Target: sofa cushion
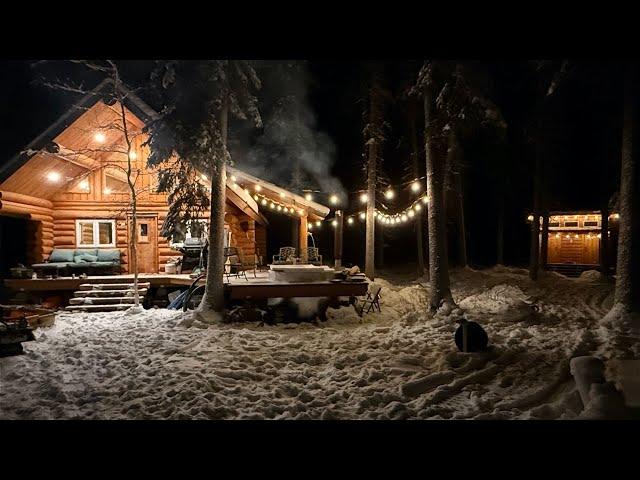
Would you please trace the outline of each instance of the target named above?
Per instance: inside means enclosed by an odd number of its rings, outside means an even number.
[[[98,249],[76,249],[75,252],[75,256],[86,254],[92,255],[93,256],[97,256],[98,254]]]
[[[54,249],[51,254],[49,258],[49,263],[63,262],[70,263],[74,262],[74,250],[66,249]]]
[[[93,255],[86,253],[82,253],[84,254],[75,255],[74,258],[74,263],[77,264],[85,263],[89,263],[97,261],[97,255]]]
[[[98,250],[97,255],[97,262],[101,262],[120,263],[120,250],[116,249],[110,249],[106,250]]]

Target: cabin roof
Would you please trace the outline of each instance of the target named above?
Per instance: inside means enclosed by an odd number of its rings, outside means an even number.
[[[118,103],[100,101],[107,99],[107,89],[112,83],[112,79],[106,79],[83,97],[58,119],[4,165],[0,167],[0,184],[2,189],[41,198],[50,199],[66,185],[99,165],[113,155],[113,146],[122,140],[122,133],[104,128],[105,138],[102,147],[92,142],[97,125],[107,125],[119,116]],[[229,166],[227,185],[227,198],[261,224],[268,224],[258,205],[253,193],[256,184],[264,188],[260,198],[265,197],[274,202],[294,210],[297,216],[302,209],[312,219],[325,218],[330,209],[315,202],[311,202],[282,188]],[[131,90],[124,88],[124,104],[128,126],[132,131],[141,132],[145,124],[159,115]],[[44,177],[51,171],[57,171],[65,180],[55,188],[34,180],[33,174]],[[20,175],[13,175],[29,162],[29,168]]]

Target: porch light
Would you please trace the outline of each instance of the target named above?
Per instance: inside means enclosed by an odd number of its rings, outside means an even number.
[[[416,181],[414,181],[411,185],[411,189],[413,192],[417,192],[419,191],[421,187],[420,182]]]
[[[106,137],[104,133],[100,132],[97,132],[94,136],[95,141],[102,144],[103,143],[106,141]]]
[[[366,204],[368,200],[368,195],[365,193],[364,193],[360,195],[360,199],[361,203]]]
[[[347,223],[349,224],[353,224],[354,221],[352,217],[350,217],[347,219]]]
[[[47,180],[54,183],[60,181],[61,177],[61,175],[59,172],[55,171],[52,171],[47,174]]]
[[[334,194],[332,195],[331,195],[329,200],[331,204],[336,205],[338,202],[338,196]]]
[[[363,212],[359,214],[359,218],[362,220],[365,220],[366,216],[364,212]]]
[[[392,189],[388,189],[385,193],[385,198],[389,199],[389,200],[394,198],[395,194],[393,190]]]
[[[308,201],[312,201],[313,197],[311,193],[306,193],[305,195],[305,199]]]

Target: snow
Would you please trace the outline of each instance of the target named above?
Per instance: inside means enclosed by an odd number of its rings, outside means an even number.
[[[498,267],[482,271],[467,269],[452,272],[453,297],[468,319],[479,322],[488,333],[490,347],[485,353],[460,353],[454,345],[455,318],[442,315],[428,316],[428,284],[405,275],[388,275],[375,281],[382,286],[381,312],[358,317],[352,306],[328,310],[328,322],[261,326],[254,324],[205,324],[190,314],[160,309],[132,312],[86,313],[60,313],[53,327],[37,329],[35,342],[24,343],[26,355],[0,359],[0,419],[383,419],[576,419],[584,408],[569,369],[570,358],[606,350],[598,333],[599,321],[611,306],[612,285],[606,282],[571,279],[543,273],[537,285],[529,280],[525,270]],[[628,355],[638,354],[630,345]]]

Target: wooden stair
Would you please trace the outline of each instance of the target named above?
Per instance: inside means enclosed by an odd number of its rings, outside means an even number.
[[[81,284],[78,291],[74,291],[74,297],[70,299],[70,305],[64,310],[71,311],[102,312],[126,310],[134,304],[133,287],[132,283],[121,284]],[[143,299],[150,287],[150,282],[139,282],[138,288],[141,304]]]

